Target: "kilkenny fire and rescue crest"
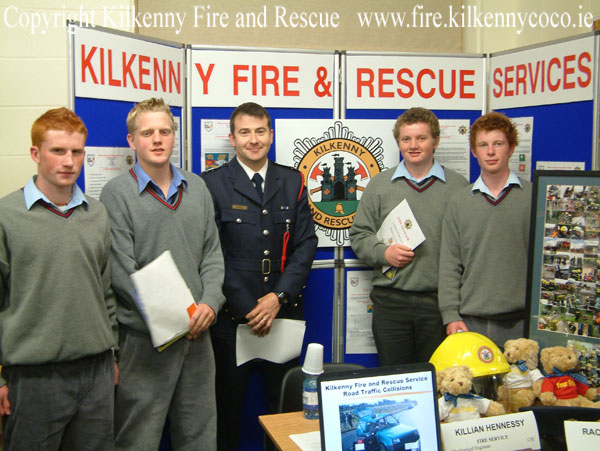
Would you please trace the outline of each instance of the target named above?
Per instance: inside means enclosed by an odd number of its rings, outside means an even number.
[[[384,151],[381,138],[354,136],[351,130],[340,121],[336,121],[321,137],[298,139],[294,140],[294,167],[304,174],[308,191],[309,204],[316,224],[337,245],[343,245],[348,238],[348,230],[353,222],[361,195],[370,179],[384,169],[383,161]]]

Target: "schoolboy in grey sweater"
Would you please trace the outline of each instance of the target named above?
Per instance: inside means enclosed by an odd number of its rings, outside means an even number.
[[[439,143],[440,135],[439,121],[431,111],[423,108],[411,108],[399,117],[394,128],[394,136],[398,143],[403,160],[398,167],[381,172],[370,181],[361,199],[350,234],[352,248],[361,260],[374,267],[372,298],[374,304],[372,327],[380,364],[389,365],[427,361],[444,338],[443,327],[437,300],[437,272],[443,211],[451,193],[468,184],[467,180],[453,171],[443,168],[434,158],[434,152]],[[377,232],[385,218],[403,199],[407,201],[427,239],[413,251],[401,244],[386,245],[377,238]],[[381,267],[393,267],[384,274]]]
[[[84,149],[87,131],[81,119],[65,107],[46,111],[33,125],[31,155],[39,171],[24,187],[0,200],[0,362],[3,367],[0,382],[0,414],[4,416],[4,449],[73,449],[112,450],[115,370],[112,348],[116,345],[116,305],[110,282],[110,226],[104,205],[85,196],[75,183],[85,158]]]
[[[447,334],[468,330],[482,333],[501,347],[506,340],[523,336],[524,326],[531,193],[531,183],[521,180],[509,170],[509,160],[518,142],[516,128],[508,118],[500,113],[492,112],[481,117],[472,125],[470,135],[471,149],[481,168],[481,175],[474,184],[456,193],[446,211],[443,224],[439,284],[439,302]]]
[[[134,106],[127,117],[128,139],[131,148],[136,151],[137,161],[135,168],[107,183],[100,195],[111,219],[113,239],[113,254],[112,281],[117,297],[117,314],[120,327],[120,346],[119,357],[120,379],[115,398],[115,450],[143,449],[158,449],[165,421],[169,415],[171,444],[173,449],[212,450],[216,447],[216,415],[214,358],[208,329],[224,301],[222,290],[224,267],[211,196],[203,181],[197,175],[176,169],[169,161],[175,143],[175,122],[168,106],[160,99],[149,99]],[[154,349],[145,323],[135,303],[132,283],[129,276],[161,255],[166,250],[170,250],[176,265],[197,303],[197,308],[190,320],[188,337],[177,341],[161,352]]]

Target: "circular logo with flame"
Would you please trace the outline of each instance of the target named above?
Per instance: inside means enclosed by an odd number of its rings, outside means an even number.
[[[352,225],[361,195],[369,180],[383,169],[383,151],[381,138],[357,137],[340,121],[336,121],[320,139],[311,138],[299,139],[294,142],[294,166],[303,173],[307,184],[309,204],[316,224],[337,245],[343,245],[348,238],[348,230]]]

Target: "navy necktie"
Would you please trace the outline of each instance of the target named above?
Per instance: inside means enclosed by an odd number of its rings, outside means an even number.
[[[263,179],[259,173],[255,173],[253,177],[252,178],[252,182],[254,183],[256,191],[258,195],[262,202],[263,197],[262,184]]]

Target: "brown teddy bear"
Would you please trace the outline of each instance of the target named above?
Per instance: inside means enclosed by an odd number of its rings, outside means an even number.
[[[538,368],[538,357],[539,347],[538,343],[534,340],[523,338],[507,340],[504,345],[504,356],[510,364],[510,372],[504,376],[504,385],[499,387],[498,396],[498,400],[505,405],[510,404],[510,411],[514,412],[518,412],[520,407],[531,406],[535,400],[540,395],[542,382],[544,377]]]
[[[504,407],[499,403],[470,393],[472,386],[473,374],[467,365],[453,366],[437,372],[436,376],[438,389],[442,395],[438,400],[440,421],[451,422],[468,420],[480,418],[482,416],[489,416],[500,415],[505,413]]]
[[[592,402],[596,395],[595,390],[588,387],[586,377],[572,371],[577,367],[578,359],[575,352],[561,346],[542,349],[540,358],[543,368],[547,375],[542,384],[541,393],[539,397],[544,405],[572,406],[585,407],[600,407],[600,402]]]

